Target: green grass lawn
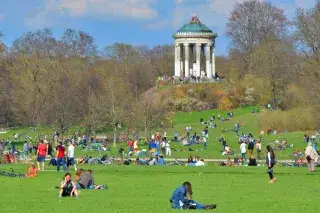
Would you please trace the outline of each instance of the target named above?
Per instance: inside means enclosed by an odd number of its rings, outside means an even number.
[[[58,198],[58,190],[53,188],[59,184],[64,172],[49,171],[40,173],[36,179],[25,179],[11,178],[0,176],[1,208],[1,213],[25,213],[44,212],[57,213],[66,212],[70,213],[89,212],[93,213],[110,212],[125,212],[156,213],[175,212],[170,208],[169,199],[173,190],[183,182],[187,180],[193,184],[194,200],[204,203],[216,203],[219,207],[213,211],[222,213],[241,212],[247,213],[286,212],[294,213],[309,212],[318,212],[320,191],[316,188],[320,182],[319,173],[309,174],[306,168],[293,168],[275,167],[274,171],[278,181],[273,184],[268,184],[268,178],[265,167],[217,167],[212,165],[205,167],[182,167],[178,166],[166,167],[108,166],[92,166],[96,182],[109,185],[109,189],[104,191],[82,190],[79,199],[71,198]],[[26,171],[26,166],[14,165],[14,169],[19,172]]]
[[[171,157],[185,158],[189,155],[196,155],[205,158],[225,158],[228,156],[222,156],[220,151],[221,149],[221,145],[218,141],[219,136],[227,139],[227,142],[231,148],[235,153],[239,154],[240,150],[239,149],[238,138],[234,132],[230,131],[222,133],[222,129],[232,130],[236,122],[242,124],[240,132],[247,133],[252,133],[256,139],[257,138],[261,130],[259,126],[258,119],[259,113],[255,114],[251,114],[252,107],[245,107],[234,110],[235,116],[228,121],[222,122],[216,120],[217,128],[215,129],[209,129],[208,149],[203,151],[203,145],[194,145],[190,148],[195,151],[188,151],[188,147],[182,147],[180,144],[172,143],[172,147],[179,151],[173,151],[173,156]],[[181,135],[185,132],[185,128],[188,126],[192,127],[191,136],[195,131],[200,136],[205,125],[200,124],[200,117],[207,121],[213,113],[216,117],[219,113],[222,117],[226,117],[227,112],[223,112],[218,110],[207,110],[209,111],[184,113],[182,112],[176,113],[173,117],[173,121],[174,127],[165,129],[169,139],[173,138],[173,132],[178,131]],[[303,139],[304,132],[289,132],[287,133],[280,133],[276,135],[265,135],[262,143],[263,147],[277,139],[281,142],[285,137],[289,144],[293,144],[294,146],[284,151],[276,152],[278,159],[292,159],[292,153],[294,149],[304,152],[305,147],[306,145]],[[42,136],[46,135],[50,135],[51,129],[44,127],[38,127],[36,132],[29,131],[28,128],[22,128],[8,132],[10,133],[0,134],[0,138],[7,138],[12,137],[13,132],[21,133],[25,133],[33,137],[38,135]],[[97,155],[97,152],[84,152],[77,149],[77,156],[86,154],[93,155]],[[117,149],[112,148],[112,152],[107,152],[108,155],[117,154]],[[147,145],[140,144],[140,149],[148,149]],[[118,145],[126,148],[126,142]],[[17,146],[21,148],[21,144]],[[158,130],[162,133],[163,130]]]

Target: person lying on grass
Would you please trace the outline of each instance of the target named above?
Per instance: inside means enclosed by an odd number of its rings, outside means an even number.
[[[36,177],[38,173],[38,171],[36,167],[35,168],[35,164],[32,164],[28,169],[28,173],[24,176],[28,178],[32,177]]]
[[[59,197],[78,197],[78,193],[76,188],[76,184],[72,181],[70,173],[66,173],[64,177],[64,181],[61,182],[60,188]]]
[[[196,202],[197,201],[192,200],[192,193],[193,195],[191,183],[187,181],[188,182],[184,182],[182,185],[175,189],[170,199],[171,207],[174,209],[188,209],[186,210],[194,209],[209,210],[214,209],[218,206],[216,204],[208,205],[201,204]]]

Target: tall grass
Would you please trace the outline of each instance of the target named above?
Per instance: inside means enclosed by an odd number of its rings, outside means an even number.
[[[266,111],[262,112],[259,116],[259,123],[262,128],[266,129],[271,128],[281,132],[286,130],[289,131],[303,131],[314,130],[318,128],[320,123],[318,114],[316,112],[313,108],[304,108],[300,107],[285,111],[278,110],[272,111]]]

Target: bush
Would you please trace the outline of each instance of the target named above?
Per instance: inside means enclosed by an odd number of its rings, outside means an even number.
[[[298,107],[300,108],[295,108],[291,110],[285,111],[278,110],[272,111],[265,111],[259,114],[259,123],[261,128],[265,129],[271,128],[276,130],[280,132],[287,130],[288,131],[303,131],[314,130],[318,128],[320,122],[319,121],[316,110],[312,108],[306,108]]]
[[[226,96],[222,96],[220,100],[219,101],[219,110],[225,111],[223,110],[228,110],[232,109],[232,103],[228,97]]]
[[[201,111],[205,110],[210,109],[210,105],[208,103],[200,101],[194,98],[187,98],[177,99],[173,99],[169,97],[169,98],[166,99],[165,102],[166,107],[172,110],[177,111],[191,112],[192,111]]]

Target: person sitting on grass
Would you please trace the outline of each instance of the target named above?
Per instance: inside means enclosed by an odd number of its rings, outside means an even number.
[[[76,184],[72,181],[70,173],[66,173],[64,177],[64,181],[61,182],[60,188],[59,197],[78,197],[78,193],[76,188]]]
[[[28,168],[28,172],[25,176],[28,178],[32,177],[36,177],[38,173],[38,171],[36,167],[35,168],[35,164],[33,164]]]
[[[77,178],[76,188],[79,189],[86,189],[90,187],[90,183],[92,183],[92,176],[90,172],[86,172],[82,169],[78,169],[76,173],[77,177],[76,180]]]
[[[233,164],[230,158],[228,158],[226,164],[228,166],[233,166]]]
[[[91,175],[91,182],[90,182],[88,187],[86,188],[91,189],[95,189],[99,190],[104,189],[108,189],[108,188],[105,184],[103,185],[98,185],[94,182],[94,178],[92,174],[92,171],[93,170],[88,170],[88,174],[89,172]]]
[[[174,209],[185,209],[187,210],[194,209],[209,210],[214,209],[218,206],[216,204],[208,205],[201,204],[193,200],[192,199],[192,193],[193,195],[191,183],[187,181],[188,182],[184,182],[182,185],[175,189],[170,199],[171,207]]]

